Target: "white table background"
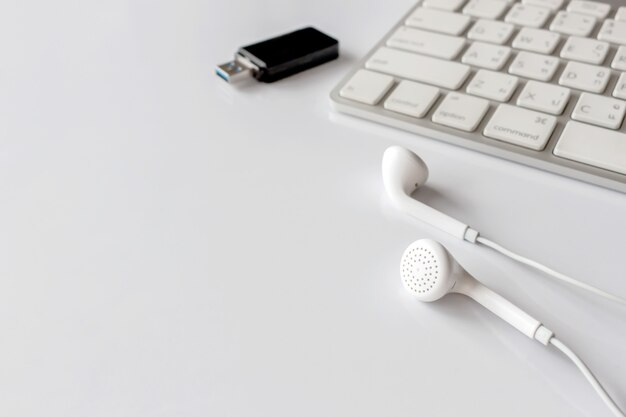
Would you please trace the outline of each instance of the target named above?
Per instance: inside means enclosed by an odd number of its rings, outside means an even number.
[[[555,282],[486,249],[459,242],[394,210],[385,196],[380,175],[381,154],[388,145],[401,143],[419,152],[432,169],[428,187],[418,192],[418,198],[468,223],[497,242],[603,288],[625,296],[626,196],[409,134],[330,113],[328,93],[337,82],[411,5],[411,1],[182,0],[35,1],[5,1],[0,11],[0,369],[0,416],[163,416],[270,417],[609,416],[607,410],[571,363],[554,350],[535,344],[463,296],[450,296],[435,304],[419,304],[403,291],[398,273],[400,254],[411,241],[428,236],[444,243],[470,272],[544,322],[585,359],[622,406],[626,407],[626,310]],[[311,24],[341,40],[341,59],[274,84],[234,89],[212,74],[213,65],[228,60],[237,47]]]

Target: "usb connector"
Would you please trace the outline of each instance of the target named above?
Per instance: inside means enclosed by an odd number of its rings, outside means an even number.
[[[217,66],[215,69],[216,74],[226,81],[230,83],[238,82],[245,79],[249,79],[253,74],[253,68],[243,61],[236,58],[231,61]]]

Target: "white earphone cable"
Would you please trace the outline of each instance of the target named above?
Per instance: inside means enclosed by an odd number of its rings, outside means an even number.
[[[554,270],[542,264],[524,257],[511,251],[492,241],[481,236],[476,237],[477,242],[486,246],[510,258],[543,272],[552,277],[565,282],[571,285],[576,286],[597,295],[626,306],[626,299],[607,292],[586,283],[580,281]]]
[[[626,417],[626,415],[616,404],[587,366],[577,355],[557,338],[554,337],[550,339],[550,343],[563,353],[575,364],[603,401],[615,416],[620,417]]]

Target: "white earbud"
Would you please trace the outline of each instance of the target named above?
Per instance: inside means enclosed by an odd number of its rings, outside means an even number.
[[[399,146],[391,146],[383,154],[382,168],[383,182],[388,195],[397,208],[413,216],[458,238],[467,240],[475,243],[478,233],[467,225],[428,206],[412,198],[411,194],[419,187],[425,183],[428,177],[428,167],[421,158],[412,152]]]
[[[465,295],[473,299],[529,337],[537,340],[546,345],[552,333],[542,326],[540,322],[529,315],[498,294],[489,289],[468,273],[464,269],[440,243],[429,239],[422,239],[412,243],[404,252],[401,262],[401,275],[405,288],[419,300],[429,302],[435,301],[452,292]]]
[[[426,182],[428,175],[428,168],[424,161],[414,153],[399,146],[391,146],[384,152],[382,164],[382,173],[384,186],[389,197],[395,206],[402,211],[451,235],[469,242],[486,246],[508,257],[545,273],[556,279],[563,281],[610,300],[626,305],[626,299],[615,295],[568,276],[539,263],[511,251],[481,235],[466,224],[446,215],[411,197],[412,193]]]
[[[609,409],[617,417],[626,417],[626,416],[584,362],[566,345],[554,336],[553,332],[548,329],[535,319],[501,296],[491,290],[469,274],[464,269],[440,243],[429,239],[423,239],[414,242],[406,249],[402,257],[400,271],[405,288],[420,301],[433,302],[452,292],[468,296],[529,337],[547,346],[551,345],[558,349],[564,354],[575,364]]]

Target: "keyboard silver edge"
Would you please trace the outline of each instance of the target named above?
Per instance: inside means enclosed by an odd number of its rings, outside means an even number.
[[[406,131],[525,165],[620,192],[626,193],[626,176],[589,165],[554,156],[553,151],[567,121],[573,120],[567,115],[571,113],[581,92],[572,88],[572,96],[562,115],[557,115],[558,123],[544,150],[536,151],[485,137],[481,133],[497,107],[497,103],[491,100],[488,112],[474,132],[466,132],[432,123],[431,118],[442,98],[440,96],[423,118],[414,118],[384,109],[380,103],[374,107],[341,97],[339,92],[357,71],[364,68],[367,61],[380,47],[385,46],[386,39],[398,29],[412,12],[422,4],[423,0],[419,0],[407,13],[400,18],[397,22],[341,80],[330,93],[331,105],[335,111]],[[610,97],[610,92],[620,71],[611,69],[612,73],[607,90],[600,95]],[[480,68],[472,67],[472,73],[458,90],[453,90],[464,93],[475,72]],[[508,103],[515,102],[524,86],[520,85]],[[615,7],[626,5],[609,0],[603,0]],[[562,58],[557,73],[561,73],[564,66]],[[626,122],[625,120],[619,132],[625,132]],[[390,93],[393,89],[382,98],[381,104]],[[444,92],[454,91],[439,87]],[[402,78],[394,77],[397,83]],[[520,77],[524,84],[528,80]],[[510,45],[512,39],[504,45]],[[597,33],[598,27],[593,33]]]

